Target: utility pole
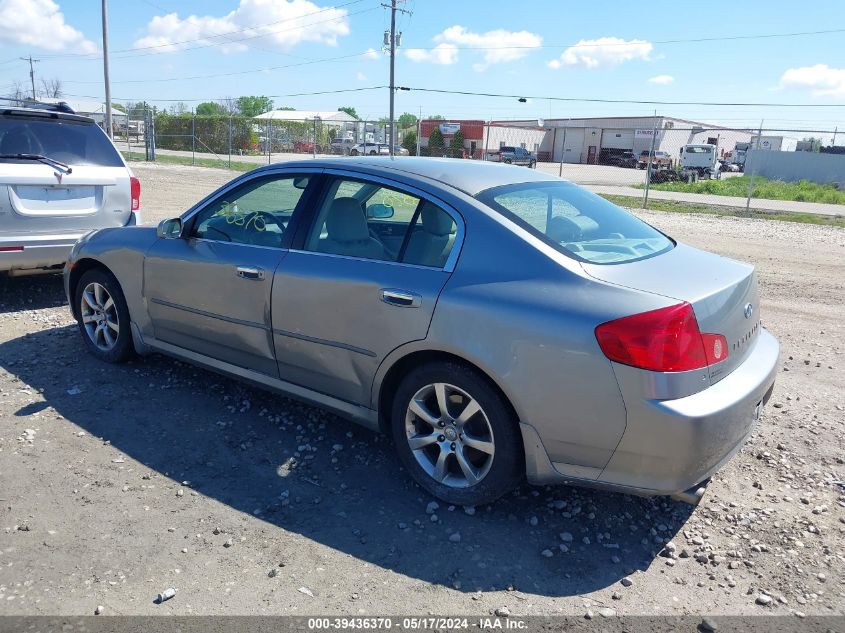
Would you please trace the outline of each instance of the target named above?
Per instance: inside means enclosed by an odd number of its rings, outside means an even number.
[[[41,61],[39,60],[34,60],[31,55],[26,58],[21,57],[20,59],[24,61],[28,61],[30,68],[30,74],[32,93],[32,99],[35,100],[37,99],[36,94],[34,76],[34,68],[33,64]]]
[[[390,0],[390,5],[384,4],[382,6],[391,10],[391,25],[389,35],[389,42],[384,43],[389,45],[390,49],[389,104],[390,132],[389,133],[389,155],[393,160],[395,151],[394,146],[395,110],[394,112],[395,84],[395,53],[397,44],[396,23],[396,12],[411,13],[404,9],[397,8],[397,2],[402,0]]]
[[[113,137],[111,96],[109,72],[109,48],[107,0],[102,0],[102,28],[103,50],[103,60],[104,78],[106,107],[105,130],[110,139]],[[127,121],[127,135],[128,133],[128,119]]]

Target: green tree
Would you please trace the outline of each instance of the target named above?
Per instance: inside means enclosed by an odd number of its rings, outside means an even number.
[[[400,129],[410,128],[416,126],[418,120],[416,116],[410,113],[402,113],[398,118],[397,122]]]
[[[458,130],[453,136],[450,142],[450,149],[456,150],[460,150],[464,149],[464,144],[465,140],[462,131]]]
[[[227,114],[226,108],[221,104],[214,102],[205,102],[197,105],[195,111],[198,116],[202,116],[223,115]]]
[[[815,137],[805,137],[802,141],[811,143],[811,152],[819,152],[822,144],[822,139]]]
[[[411,130],[405,133],[404,137],[401,144],[408,151],[410,155],[416,155],[417,147],[417,136],[416,131]]]
[[[340,112],[344,112],[351,116],[357,120],[361,120],[355,108],[350,106],[345,106],[343,107],[339,107],[338,110]]]
[[[237,99],[236,104],[238,110],[240,114],[246,117],[254,117],[273,109],[274,105],[272,100],[265,96],[242,96]]]
[[[428,140],[428,148],[430,155],[435,155],[442,154],[442,152],[445,148],[445,144],[443,136],[438,127],[435,127],[431,133]]]
[[[440,115],[430,115],[426,118],[429,120],[444,120],[444,117]]]

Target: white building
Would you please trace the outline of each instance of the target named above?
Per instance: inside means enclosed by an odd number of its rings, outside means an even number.
[[[654,138],[654,151],[664,151],[677,160],[680,148],[688,144],[712,144],[718,146],[720,155],[732,151],[737,142],[749,142],[752,131],[726,128],[721,126],[665,116],[646,116],[642,117],[613,117],[546,119],[541,123],[546,133],[537,153],[554,162],[583,163],[595,164],[604,162],[614,155],[624,152],[632,152],[636,155],[651,149]],[[537,119],[514,121],[498,121],[495,125],[535,128],[539,125]]]

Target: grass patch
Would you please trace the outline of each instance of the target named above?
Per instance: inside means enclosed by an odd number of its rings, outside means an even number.
[[[845,193],[832,184],[820,184],[802,180],[798,182],[787,182],[769,179],[755,175],[752,197],[762,199],[835,204],[845,204]],[[741,197],[747,197],[750,176],[744,175],[716,180],[700,180],[694,183],[678,182],[671,182],[652,184],[650,188],[654,190]],[[637,188],[644,188],[644,184],[639,184]]]
[[[158,154],[155,163],[170,165],[179,165],[196,166],[223,169],[230,169],[234,171],[245,172],[263,166],[260,164],[234,161],[230,162],[225,159],[196,158],[177,156]],[[121,153],[127,161],[145,161],[145,154],[141,152],[134,152],[122,151]]]
[[[713,215],[725,217],[738,217],[839,227],[845,229],[845,216],[841,215],[831,216],[816,214],[753,210],[747,211],[740,208],[724,207],[670,200],[657,200],[649,199],[647,210],[680,213],[688,213]],[[642,199],[637,197],[600,194],[600,196],[617,205],[635,210],[642,209]]]

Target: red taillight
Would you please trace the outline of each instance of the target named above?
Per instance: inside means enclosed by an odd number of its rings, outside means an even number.
[[[595,329],[595,335],[604,354],[613,361],[651,371],[674,372],[694,370],[725,360],[728,355],[727,343],[724,336],[717,334],[701,334],[692,306],[685,302],[673,306],[620,318],[600,325]]]
[[[140,203],[141,185],[139,179],[135,177],[130,177],[131,193],[131,210],[134,212],[140,210]]]
[[[0,252],[18,252],[23,251],[23,246],[0,246]]]

